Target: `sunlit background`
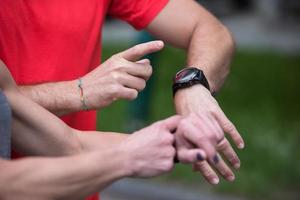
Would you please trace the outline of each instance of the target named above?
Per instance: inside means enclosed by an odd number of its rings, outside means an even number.
[[[121,199],[173,199],[269,199],[300,200],[300,83],[300,0],[204,0],[199,2],[222,20],[234,34],[237,44],[237,52],[232,64],[232,71],[217,99],[224,111],[236,126],[246,141],[246,149],[238,152],[242,162],[241,168],[236,174],[236,180],[233,184],[222,180],[218,186],[212,186],[205,182],[200,174],[193,173],[190,166],[177,165],[173,173],[169,175],[150,181],[150,180],[140,182],[128,180],[116,184],[103,194],[103,198],[108,200]],[[151,57],[154,70],[153,76],[146,89],[136,102],[119,101],[98,113],[98,129],[108,131],[131,132],[151,123],[174,114],[171,89],[171,80],[174,74],[185,65],[185,55],[183,51],[168,47],[160,53]],[[103,44],[103,61],[115,53],[148,39],[147,35],[137,32],[128,25],[118,21],[108,20],[104,29]],[[118,199],[118,194],[123,197]]]

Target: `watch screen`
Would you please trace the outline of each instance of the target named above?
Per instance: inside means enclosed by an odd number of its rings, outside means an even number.
[[[193,79],[196,75],[195,71],[193,70],[186,70],[186,69],[182,71],[177,74],[175,80],[176,78],[176,82],[186,82]]]

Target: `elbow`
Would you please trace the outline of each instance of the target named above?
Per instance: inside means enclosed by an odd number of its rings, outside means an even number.
[[[224,47],[224,51],[227,52],[227,56],[231,57],[230,58],[230,61],[233,56],[235,52],[236,48],[236,46],[233,34],[232,33],[225,25],[222,25],[223,32],[222,30],[223,35]]]
[[[235,51],[236,47],[233,35],[229,29],[224,25],[220,23],[218,23],[218,24],[215,28],[212,35],[213,35],[214,47],[214,51],[213,62],[215,67],[213,79],[212,79],[214,84],[212,86],[213,91],[217,93],[221,88],[230,73],[231,69],[231,62],[233,58]]]

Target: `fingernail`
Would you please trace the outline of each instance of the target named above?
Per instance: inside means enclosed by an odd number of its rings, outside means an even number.
[[[157,44],[158,47],[161,47],[165,44],[161,41],[158,41]]]
[[[217,178],[213,178],[211,183],[215,185],[219,183],[219,179]]]
[[[198,161],[203,161],[204,160],[201,154],[199,153],[198,152],[196,156]]]
[[[233,176],[229,176],[228,179],[230,181],[234,181],[235,177]]]
[[[243,149],[245,145],[243,144],[245,143],[239,143],[238,146],[239,149]]]
[[[219,160],[218,154],[217,156],[216,154],[213,158],[213,162],[216,164],[218,164]]]
[[[240,163],[236,163],[235,165],[234,163],[234,168],[237,169],[241,168],[240,167]]]

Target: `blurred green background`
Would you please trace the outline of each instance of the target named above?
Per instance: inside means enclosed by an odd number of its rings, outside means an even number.
[[[157,180],[169,183],[176,183],[193,188],[202,188],[204,193],[210,191],[223,194],[227,193],[233,197],[240,197],[250,199],[300,200],[300,91],[299,87],[300,75],[300,1],[288,0],[196,0],[219,18],[234,34],[238,50],[232,64],[231,72],[223,88],[217,97],[218,102],[228,117],[236,126],[246,142],[246,148],[241,151],[237,150],[242,162],[241,168],[236,174],[236,182],[230,183],[223,180],[218,186],[211,186],[203,180],[200,174],[193,173],[190,166],[178,165],[172,174],[162,177]],[[149,116],[144,126],[174,114],[171,89],[172,79],[175,73],[185,65],[185,52],[168,47],[162,51],[157,61],[153,64],[154,68],[153,90],[150,100]],[[132,105],[125,101],[118,101],[111,106],[101,111],[98,120],[98,128],[102,130],[126,132],[132,128],[132,117],[136,110],[132,109]],[[104,30],[104,43],[103,56],[104,60],[115,53],[127,48],[138,41],[136,31],[121,23],[110,23]],[[135,104],[137,109],[139,104]]]
[[[237,150],[242,162],[241,168],[236,174],[236,182],[228,183],[222,180],[220,184],[212,189],[218,192],[233,193],[237,195],[246,196],[252,199],[297,199],[300,195],[300,155],[300,92],[299,85],[300,75],[299,71],[300,63],[300,54],[289,55],[276,53],[271,50],[255,51],[239,50],[233,61],[231,74],[223,88],[216,98],[224,111],[236,126],[246,141],[246,148],[241,151]],[[148,124],[175,114],[172,101],[171,84],[173,75],[185,64],[185,57],[183,51],[167,47],[160,55],[158,63],[154,67],[154,91],[151,96],[150,113]],[[127,101],[117,101],[111,106],[102,110],[99,114],[98,121],[98,129],[106,131],[118,131],[123,132],[127,130],[129,113]],[[198,187],[209,187],[199,174],[193,173],[190,166],[177,165],[173,173],[162,178],[166,181],[170,180]],[[129,46],[123,45],[106,45],[103,49],[103,60]]]

